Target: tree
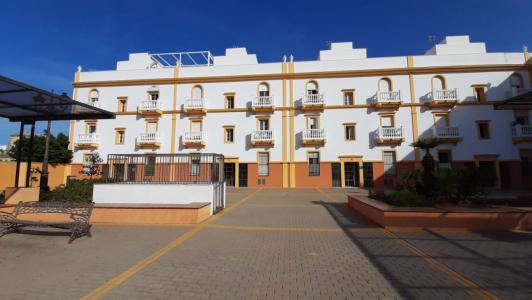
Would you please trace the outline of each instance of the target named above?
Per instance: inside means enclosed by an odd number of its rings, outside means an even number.
[[[419,148],[425,151],[422,161],[423,171],[423,192],[425,196],[430,197],[433,195],[435,182],[434,169],[435,164],[434,159],[430,152],[430,150],[436,147],[440,144],[440,139],[433,137],[428,137],[426,138],[420,138],[415,142],[411,144],[412,147]]]
[[[48,160],[50,164],[70,163],[73,155],[71,150],[68,149],[69,141],[68,137],[62,133],[58,133],[57,137],[50,135],[49,156]],[[34,138],[32,160],[34,162],[42,162],[44,158],[45,147],[46,139],[45,135],[36,135]],[[25,136],[22,140],[22,159],[26,159],[29,151],[29,139],[31,138]],[[8,155],[12,158],[16,159],[20,143],[18,139],[9,150]]]
[[[94,153],[89,155],[85,164],[80,172],[81,174],[89,176],[92,180],[92,176],[96,175],[100,175],[103,174],[100,167],[103,160],[99,155],[100,154],[96,152]]]

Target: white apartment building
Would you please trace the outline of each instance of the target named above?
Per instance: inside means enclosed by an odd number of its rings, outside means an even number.
[[[422,55],[368,58],[366,49],[353,47],[352,43],[332,43],[328,49],[319,52],[319,59],[312,61],[295,61],[290,57],[276,63],[259,63],[256,54],[248,54],[246,48],[227,48],[225,55],[213,56],[208,51],[158,54],[140,53],[129,54],[129,60],[117,62],[116,70],[75,72],[74,98],[117,113],[115,120],[71,121],[70,135],[75,165],[80,169],[86,155],[96,152],[104,159],[109,154],[194,153],[219,153],[225,155],[225,172],[228,185],[258,187],[305,187],[392,186],[405,171],[419,167],[423,154],[409,145],[420,137],[435,135],[444,142],[432,152],[441,167],[475,165],[495,175],[494,187],[527,187],[530,180],[526,165],[532,154],[532,129],[528,110],[496,110],[494,105],[510,97],[530,91],[532,87],[532,69],[528,51],[509,53],[487,53],[485,43],[470,42],[469,36],[449,36]]]

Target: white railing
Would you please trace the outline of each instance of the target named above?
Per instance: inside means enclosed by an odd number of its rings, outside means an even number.
[[[377,103],[397,103],[401,102],[401,95],[400,91],[377,91]]]
[[[271,130],[254,130],[256,131],[252,131],[251,138],[252,141],[260,141],[258,142],[265,141],[272,141],[273,139],[273,131]]]
[[[161,102],[157,100],[150,100],[146,101],[142,101],[140,106],[137,108],[141,111],[147,111],[160,110],[161,108]]]
[[[185,102],[185,109],[203,109],[204,107],[204,99],[202,98],[200,99],[187,99]]]
[[[433,93],[433,100],[440,101],[451,101],[456,100],[458,99],[457,90],[458,89],[446,89],[442,90],[434,90]]]
[[[379,127],[377,131],[377,139],[402,139],[403,135],[402,126],[400,127]]]
[[[99,134],[95,133],[90,133],[88,134],[79,134],[76,136],[75,143],[78,144],[99,144],[100,139]]]
[[[97,108],[101,108],[101,105],[100,101],[89,101],[88,104],[92,106]]]
[[[205,132],[201,131],[199,132],[185,132],[183,136],[183,141],[186,142],[201,142],[206,140],[206,136]]]
[[[252,107],[262,108],[265,107],[273,107],[274,103],[273,100],[273,96],[256,96],[258,97],[254,97],[252,103]]]
[[[523,125],[517,124],[517,125],[511,127],[512,136],[532,136],[532,125]]]
[[[141,144],[146,143],[155,143],[160,142],[160,136],[159,132],[154,132],[156,133],[142,133],[137,136],[137,143]]]
[[[522,88],[512,87],[512,96],[517,96],[525,93],[530,92],[532,91],[532,88]]]
[[[457,127],[435,127],[434,130],[434,136],[438,138],[455,138],[460,137],[459,128]]]
[[[303,130],[303,140],[320,140],[325,139],[325,131],[322,127],[322,129],[307,129]]]
[[[324,99],[323,94],[304,94],[302,98],[302,104],[311,106],[314,105],[324,105]]]

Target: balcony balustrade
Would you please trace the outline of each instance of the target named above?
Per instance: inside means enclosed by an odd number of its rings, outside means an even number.
[[[188,114],[190,114],[205,113],[206,111],[205,102],[203,98],[199,98],[201,99],[188,99],[185,101],[184,108],[184,112]]]
[[[138,113],[142,115],[157,114],[162,114],[162,110],[161,101],[159,100],[148,100],[146,101],[142,101],[140,105],[138,107]]]
[[[429,107],[434,108],[438,108],[442,107],[449,108],[453,107],[458,101],[458,92],[456,88],[455,89],[451,89],[433,90],[432,94],[432,98],[429,103]]]
[[[398,108],[402,102],[401,97],[401,92],[399,91],[377,91],[376,95],[376,99],[374,103],[374,104],[376,108]]]
[[[435,137],[439,139],[441,143],[446,143],[455,144],[461,141],[462,139],[458,127],[435,127],[433,131]]]
[[[514,144],[521,143],[527,143],[532,142],[532,125],[522,125],[519,124],[512,126],[511,129],[512,140]]]
[[[325,132],[326,131],[322,128],[320,129],[304,129],[302,133],[302,139],[303,145],[324,145],[326,141]]]
[[[150,133],[142,133],[138,135],[136,139],[136,143],[138,147],[159,147],[161,143],[160,135],[159,132],[154,132]]]
[[[400,127],[379,127],[376,132],[376,140],[377,144],[399,144],[403,142],[404,140],[402,126]]]
[[[196,148],[204,147],[206,144],[206,133],[202,131],[197,131],[199,132],[185,132],[182,138],[182,140],[183,146],[188,147],[198,147]]]
[[[258,96],[253,98],[252,103],[252,110],[255,111],[273,111],[274,107],[274,100],[273,96]]]
[[[98,133],[90,133],[86,134],[78,134],[76,135],[74,143],[76,148],[96,148],[99,146],[100,142],[100,137]]]
[[[324,108],[325,103],[323,94],[304,94],[302,98],[302,108],[305,110],[313,110],[317,109],[320,110]]]
[[[253,146],[273,146],[274,144],[273,131],[271,130],[256,130],[251,132],[251,142]]]

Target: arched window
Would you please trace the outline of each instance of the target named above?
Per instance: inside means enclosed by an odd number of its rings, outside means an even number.
[[[99,94],[98,90],[94,89],[89,92],[89,102],[92,103],[97,103],[99,100]]]
[[[153,101],[157,101],[159,98],[159,88],[156,86],[152,86],[148,89],[147,93],[148,91],[149,100]]]
[[[523,80],[520,74],[515,73],[510,76],[510,83],[512,88],[523,88]]]
[[[197,85],[193,87],[191,92],[192,96],[192,99],[202,99],[203,97],[203,88],[201,86]]]
[[[379,81],[379,91],[392,91],[392,81],[388,78],[381,78]]]
[[[264,83],[260,83],[258,87],[258,95],[261,97],[266,97],[270,95],[269,85],[268,84],[263,82]]]
[[[446,85],[444,77],[437,75],[432,78],[432,89],[433,91],[444,90],[446,89]]]
[[[308,81],[306,85],[306,93],[309,95],[314,94],[318,94],[318,85],[316,81]]]

